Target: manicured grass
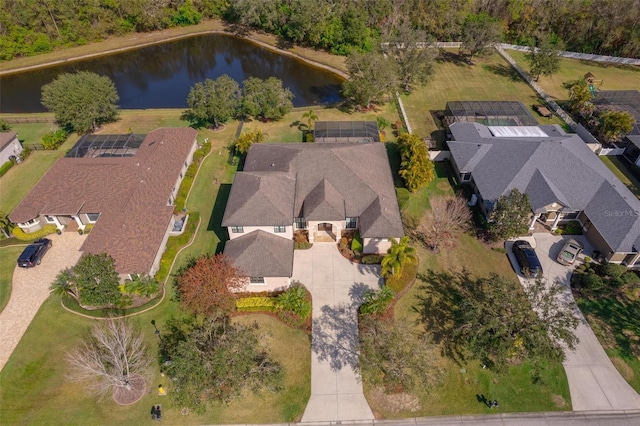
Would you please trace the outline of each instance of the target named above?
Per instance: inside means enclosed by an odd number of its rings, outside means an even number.
[[[547,94],[558,100],[566,100],[568,97],[568,92],[563,86],[565,82],[576,80],[584,76],[587,72],[591,72],[595,77],[596,80],[603,80],[601,85],[599,81],[595,83],[596,89],[605,90],[638,90],[640,78],[640,66],[608,64],[575,59],[561,58],[561,64],[558,73],[551,76],[540,76],[538,83]],[[511,50],[507,50],[507,53],[527,71],[529,66],[525,59],[525,53]]]
[[[630,172],[630,167],[636,167],[629,164],[624,158],[616,156],[598,156],[625,186],[626,185],[633,194],[640,199],[640,180]]]
[[[469,65],[457,54],[457,50],[443,50],[435,66],[435,73],[432,80],[409,95],[401,95],[413,132],[422,137],[432,137],[441,143],[444,139],[444,131],[439,131],[431,112],[445,110],[447,101],[465,100],[476,101],[480,100],[491,101],[521,101],[532,113],[541,124],[563,124],[559,117],[543,118],[539,116],[531,109],[532,105],[543,102],[533,90],[499,54],[495,53],[488,57],[474,58],[474,65]]]
[[[374,411],[380,416],[388,418],[464,414],[487,414],[496,412],[482,402],[482,395],[487,399],[497,399],[500,405],[499,412],[571,411],[571,403],[568,385],[562,364],[543,362],[541,367],[542,375],[538,383],[533,383],[531,362],[527,361],[519,365],[508,366],[505,372],[497,373],[483,368],[478,361],[440,353],[435,363],[444,371],[441,380],[428,391],[423,389],[414,395],[419,399],[415,411],[403,410],[395,413],[385,405],[385,401],[369,387],[365,387],[365,394]],[[466,271],[473,277],[483,277],[495,273],[511,278],[514,286],[521,287],[506,255],[493,250],[469,232],[459,236],[454,247],[441,249],[438,253],[433,253],[414,241],[420,261],[418,274],[437,273],[452,273]],[[446,288],[437,290],[418,279],[405,295],[395,304],[394,320],[407,327],[415,327],[419,330],[434,334],[439,330],[424,330],[421,314],[421,301],[426,295],[446,298]],[[411,195],[404,213],[421,217],[428,208],[430,197],[437,194],[453,193],[454,189],[449,178],[450,174],[446,163],[436,163],[437,178],[421,191]],[[441,313],[430,311],[431,315],[440,315]]]
[[[5,247],[0,250],[0,311],[1,313],[9,301],[12,287],[12,281],[13,273],[16,267],[16,261],[21,252],[24,250],[24,246],[18,247]]]
[[[637,392],[640,392],[640,345],[637,340],[640,336],[640,292],[636,291],[635,297],[631,298],[623,292],[613,289],[613,294],[606,297],[600,296],[586,297],[580,296],[576,297],[577,303],[587,319],[591,327],[614,364],[621,374]]]

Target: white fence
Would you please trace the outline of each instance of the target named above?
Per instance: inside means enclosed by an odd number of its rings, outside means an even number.
[[[577,59],[599,62],[602,62],[631,65],[640,65],[640,59],[632,58],[627,58],[608,56],[591,54],[565,51],[560,51],[559,55],[563,57]],[[505,49],[529,52],[531,47],[503,43],[500,46]]]
[[[408,133],[411,134],[412,130],[403,104],[399,94],[396,90],[396,97],[400,110],[406,128]]]

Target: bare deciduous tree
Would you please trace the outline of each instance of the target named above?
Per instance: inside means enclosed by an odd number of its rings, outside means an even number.
[[[441,196],[435,196],[430,199],[431,209],[425,213],[417,228],[418,237],[430,248],[436,252],[441,246],[449,244],[454,240],[457,233],[465,230],[471,219],[471,213],[464,198],[460,196],[443,195]]]
[[[142,333],[126,320],[120,319],[116,320],[110,319],[96,325],[80,346],[66,355],[71,368],[67,379],[74,381],[87,381],[91,389],[97,393],[104,395],[110,390],[115,391],[120,390],[136,392],[134,382],[139,382],[141,377],[146,378],[152,361],[148,354]]]

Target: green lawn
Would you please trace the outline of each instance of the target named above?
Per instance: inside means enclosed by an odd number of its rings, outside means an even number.
[[[598,156],[602,161],[616,176],[625,185],[626,185],[633,194],[640,199],[640,180],[630,172],[630,168],[635,166],[628,165],[625,159],[615,156]]]
[[[464,414],[488,414],[494,411],[481,402],[482,396],[488,399],[498,399],[501,412],[571,411],[571,401],[565,373],[561,363],[550,364],[543,361],[541,381],[535,385],[532,380],[532,366],[530,362],[508,367],[505,372],[495,373],[482,367],[477,361],[454,358],[441,354],[436,363],[443,371],[442,380],[429,391],[423,391],[415,395],[419,402],[416,411],[404,410],[393,412],[388,406],[388,402],[373,389],[365,386],[365,394],[376,414],[388,418]],[[514,286],[521,287],[506,255],[492,249],[470,233],[460,235],[454,247],[444,248],[435,254],[414,242],[420,260],[419,273],[426,275],[429,271],[455,273],[466,269],[473,277],[483,277],[495,273],[511,278]],[[418,279],[411,289],[395,305],[395,321],[422,329],[420,313],[421,298],[429,295],[446,298],[446,288],[435,290]],[[453,193],[454,189],[450,182],[447,162],[436,166],[436,179],[425,188],[411,196],[404,212],[420,218],[429,207],[429,197],[438,194]],[[426,330],[433,333],[438,330]]]
[[[597,296],[588,298],[576,296],[577,303],[603,347],[614,364],[621,374],[637,392],[640,392],[640,345],[637,341],[640,337],[640,293],[637,289],[635,297],[629,298],[627,294],[615,290],[611,296]]]
[[[541,124],[562,124],[561,120],[555,116],[547,119],[539,116],[531,109],[532,105],[543,102],[535,92],[499,54],[495,53],[489,57],[479,58],[474,58],[475,65],[469,65],[454,50],[446,50],[440,56],[435,65],[435,73],[432,79],[425,85],[417,89],[409,95],[401,95],[413,132],[422,137],[433,137],[441,143],[444,139],[444,133],[438,130],[437,126],[432,116],[432,112],[445,110],[447,101],[466,100],[505,101],[521,101],[528,108]]]
[[[0,248],[0,313],[4,309],[9,300],[11,294],[13,273],[16,267],[16,262],[19,255],[24,250],[24,246],[19,246],[17,247],[6,247]]]
[[[599,81],[595,82],[596,89],[607,90],[638,90],[640,85],[640,66],[608,64],[575,59],[561,58],[561,64],[558,73],[551,76],[541,76],[538,83],[547,94],[558,100],[566,100],[568,96],[568,91],[563,87],[563,83],[581,78],[589,71],[594,75],[596,80],[602,80],[601,85]],[[529,66],[525,59],[525,53],[511,50],[507,50],[507,53],[527,71]]]

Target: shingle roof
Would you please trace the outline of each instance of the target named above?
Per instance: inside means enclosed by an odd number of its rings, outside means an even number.
[[[250,149],[245,162],[244,171],[237,174],[261,172],[284,172],[295,177],[295,196],[292,204],[289,193],[279,193],[278,202],[271,200],[293,210],[288,223],[292,223],[294,217],[304,217],[310,208],[313,216],[322,211],[332,215],[340,210],[340,199],[344,200],[344,212],[340,220],[349,217],[360,217],[378,197],[380,205],[379,213],[384,216],[384,220],[379,222],[380,226],[373,227],[361,233],[362,237],[375,238],[402,237],[404,233],[386,150],[382,143],[342,144],[291,143],[293,144],[255,144]],[[235,185],[246,186],[231,192],[222,225],[253,225],[254,215],[240,211],[241,199],[257,187],[250,187],[236,177]],[[231,224],[232,216],[237,223]],[[324,197],[320,202],[319,195]]]
[[[11,143],[14,138],[16,137],[17,133],[16,131],[10,131],[6,132],[0,132],[0,151],[4,150],[9,143]]]
[[[342,220],[346,218],[345,209],[345,200],[339,192],[327,179],[323,179],[308,194],[303,203],[303,216],[308,220]]]
[[[293,204],[295,189],[295,179],[289,174],[282,172],[240,172],[235,176],[222,223],[223,226],[291,225],[293,216]]]
[[[577,135],[564,133],[558,126],[541,126],[549,138],[519,138],[515,139],[487,137],[485,133],[475,131],[480,125],[476,123],[455,123],[450,126],[455,141],[448,143],[453,159],[461,172],[470,172],[480,193],[490,206],[498,198],[515,188],[528,194],[534,211],[540,211],[545,206],[553,202],[559,202],[571,211],[584,211],[606,241],[614,251],[631,252],[634,248],[640,248],[640,223],[635,216],[626,217],[622,220],[611,215],[613,211],[640,212],[640,202],[598,158]],[[470,161],[475,152],[485,152],[478,161]]]
[[[149,132],[135,157],[63,158],[58,160],[9,216],[13,222],[26,222],[42,214],[61,215],[74,215],[82,213],[100,213],[100,217],[81,249],[88,253],[109,253],[116,261],[116,268],[119,273],[146,273],[150,270],[173,214],[173,207],[167,204],[179,174],[195,141],[197,132],[189,128],[162,128]]]
[[[224,254],[232,260],[238,269],[248,276],[253,277],[291,277],[293,268],[293,240],[280,237],[261,230],[256,230],[242,236],[232,239],[225,244]]]

